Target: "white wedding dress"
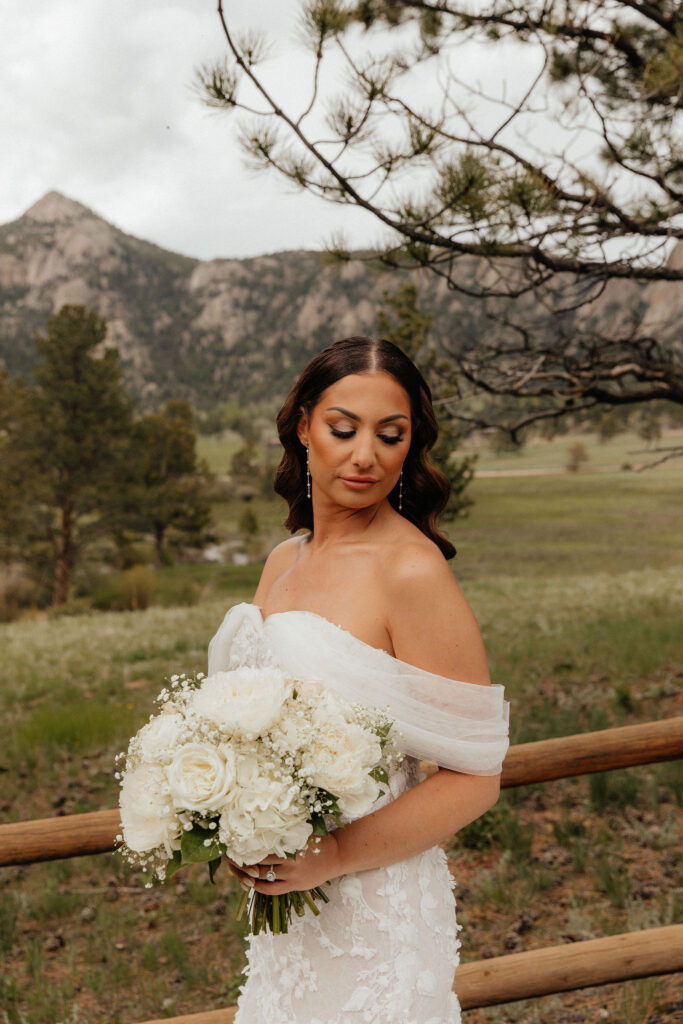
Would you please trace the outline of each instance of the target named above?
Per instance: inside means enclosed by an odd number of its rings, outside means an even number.
[[[241,991],[235,1024],[460,1024],[460,1005],[451,987],[459,958],[453,885],[444,850],[434,846],[408,860],[332,879],[320,916],[294,917],[287,935],[260,934],[249,939],[247,980]],[[209,673],[245,666],[277,665],[294,678],[318,679],[350,700],[387,707],[400,733],[405,760],[389,779],[389,791],[374,804],[373,811],[420,781],[419,759],[428,759],[451,769],[476,774],[497,774],[507,748],[508,705],[501,686],[484,687],[441,677],[412,666],[366,643],[318,614],[301,610],[275,613],[263,620],[259,606],[243,603],[231,607],[209,647]]]

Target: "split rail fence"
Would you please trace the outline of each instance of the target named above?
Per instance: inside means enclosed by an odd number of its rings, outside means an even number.
[[[472,1009],[605,984],[683,971],[683,925],[676,924],[490,958],[458,966],[454,986],[463,1009]],[[683,717],[516,745],[508,749],[501,782],[504,788],[683,758]],[[120,826],[118,809],[0,825],[0,867],[113,851]],[[232,1024],[236,1009],[230,1008],[148,1022],[144,1024]]]

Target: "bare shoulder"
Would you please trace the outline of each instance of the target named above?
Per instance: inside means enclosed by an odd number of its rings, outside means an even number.
[[[436,544],[427,538],[409,538],[397,548],[391,563],[385,566],[384,576],[388,611],[388,627],[397,659],[449,678],[487,685],[490,681],[482,638],[473,611],[457,583],[449,564]]]
[[[306,539],[306,535],[296,535],[285,540],[275,546],[266,559],[255,595],[253,603],[262,606],[271,587],[283,573],[291,567],[299,556],[302,542]]]

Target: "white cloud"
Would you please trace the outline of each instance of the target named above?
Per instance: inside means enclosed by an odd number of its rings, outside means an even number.
[[[122,228],[164,246],[196,256],[247,255],[287,248],[320,247],[335,223],[359,220],[357,212],[334,210],[306,195],[292,195],[277,179],[245,171],[228,116],[211,114],[200,102],[191,86],[195,66],[224,52],[214,2],[139,0],[55,0],[31,6],[20,0],[5,0],[0,58],[0,142],[5,155],[0,172],[0,221],[11,220],[53,187],[90,206]],[[289,36],[297,6],[293,0],[242,0],[231,6],[243,24],[263,23],[274,35]],[[296,74],[289,70],[289,82],[296,85]],[[368,237],[375,229],[368,221]]]
[[[202,105],[192,88],[194,67],[225,52],[214,0],[47,0],[29,5],[23,0],[4,0],[0,69],[0,142],[4,156],[0,170],[0,223],[14,218],[46,192],[54,188],[90,206],[125,230],[177,251],[201,257],[250,255],[289,248],[320,248],[340,226],[354,245],[371,244],[381,236],[376,222],[362,211],[332,205],[292,190],[274,175],[256,175],[244,169],[231,115],[212,113]],[[262,26],[277,43],[269,72],[278,82],[278,96],[286,89],[286,103],[295,108],[305,94],[307,55],[293,41],[300,0],[227,0],[230,17],[244,26]],[[492,66],[493,56],[467,46],[458,52],[458,72],[472,80]]]

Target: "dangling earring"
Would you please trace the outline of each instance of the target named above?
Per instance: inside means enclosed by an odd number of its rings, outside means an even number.
[[[306,446],[306,465],[307,487],[307,496],[310,500],[311,496],[311,478],[309,468],[309,450]]]
[[[402,509],[402,486],[403,470],[401,469],[399,480],[399,497],[398,508],[400,512]]]

